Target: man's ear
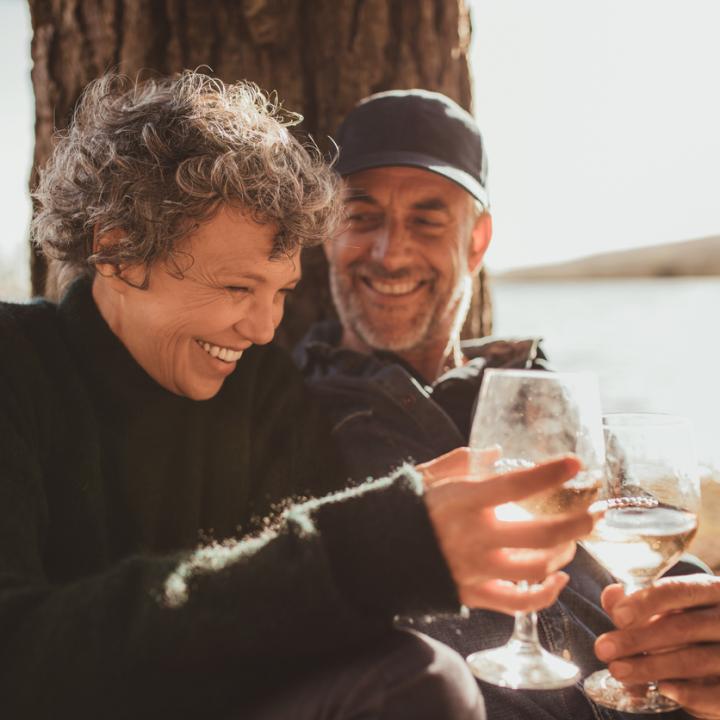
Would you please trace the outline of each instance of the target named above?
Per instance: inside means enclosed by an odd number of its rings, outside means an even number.
[[[117,265],[107,262],[97,262],[95,266],[96,272],[100,275],[116,290],[124,294],[130,286],[137,286],[143,283],[145,269],[142,264],[132,265]],[[100,235],[95,227],[93,234],[93,253],[97,253],[100,249],[112,247],[125,237],[126,232],[118,227]]]
[[[492,237],[492,216],[488,211],[484,211],[477,216],[473,227],[469,245],[468,266],[471,274],[476,274],[482,265],[483,259]]]

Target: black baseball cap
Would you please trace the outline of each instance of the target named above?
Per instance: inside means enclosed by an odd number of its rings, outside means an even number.
[[[420,89],[383,91],[365,98],[352,109],[339,128],[335,138],[339,146],[339,156],[335,166],[336,171],[343,176],[368,169],[389,166],[403,166],[416,167],[436,173],[456,183],[487,207],[488,197],[486,186],[487,160],[479,127],[471,114],[443,94]]]

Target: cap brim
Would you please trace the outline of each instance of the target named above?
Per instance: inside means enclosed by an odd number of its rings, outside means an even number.
[[[470,174],[437,158],[423,154],[407,152],[400,152],[367,154],[360,158],[345,160],[341,156],[335,166],[335,170],[343,177],[361,171],[375,168],[393,166],[414,167],[432,172],[447,178],[461,187],[487,207],[489,198],[486,189]]]

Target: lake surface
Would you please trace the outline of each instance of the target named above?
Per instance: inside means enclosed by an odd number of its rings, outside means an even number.
[[[652,411],[685,415],[694,422],[701,462],[720,469],[720,279],[677,279],[587,280],[579,281],[494,281],[493,288],[495,320],[494,335],[540,336],[553,368],[559,370],[593,370],[599,374],[604,411]]]

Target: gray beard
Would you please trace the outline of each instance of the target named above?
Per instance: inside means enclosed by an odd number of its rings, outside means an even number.
[[[332,297],[343,327],[349,329],[365,344],[374,349],[399,353],[417,349],[436,340],[440,340],[447,343],[459,332],[470,308],[472,292],[472,280],[469,275],[462,280],[448,299],[435,296],[424,311],[420,309],[409,321],[405,320],[402,328],[388,328],[391,318],[384,328],[379,328],[367,320],[362,303],[357,301],[352,289],[352,281],[348,281],[346,276],[341,277],[331,267],[329,276]],[[451,311],[454,316],[449,337],[441,338],[434,337],[433,332],[439,325],[444,312],[452,305],[455,309]]]

